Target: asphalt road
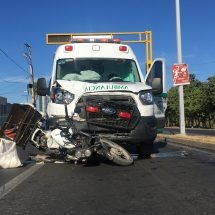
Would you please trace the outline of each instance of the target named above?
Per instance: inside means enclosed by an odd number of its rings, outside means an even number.
[[[70,164],[45,164],[40,166],[40,168],[0,200],[0,213],[6,215],[17,214],[72,214],[85,215],[105,214],[110,215],[131,214],[152,215],[156,214],[166,215],[171,214],[189,215],[193,214],[210,215],[214,214],[215,208],[214,200],[215,198],[215,154],[211,154],[191,149],[183,148],[157,143],[156,145],[155,152],[150,159],[135,160],[134,165],[127,167],[121,167],[113,165],[109,163],[98,163],[92,166],[86,166]],[[0,170],[0,176],[10,174],[12,175],[14,170]],[[16,170],[22,171],[41,164],[32,164]]]
[[[199,135],[210,136],[214,136],[215,138],[215,129],[209,129],[193,128],[187,128],[186,129],[185,128],[186,134],[193,135]],[[169,128],[164,128],[164,133],[169,134],[169,133],[178,134],[180,133],[180,129],[176,127],[167,127]]]

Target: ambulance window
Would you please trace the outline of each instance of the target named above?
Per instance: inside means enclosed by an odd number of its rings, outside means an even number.
[[[155,61],[150,71],[149,70],[148,78],[146,80],[146,84],[150,85],[151,86],[152,86],[152,82],[153,78],[160,78],[162,81],[163,75],[163,70],[162,65],[163,67],[162,61]]]
[[[63,79],[63,76],[64,78],[67,74],[74,73],[75,73],[75,69],[74,60],[72,59],[59,59],[57,62],[56,77],[56,79]]]
[[[135,62],[131,60],[125,59],[113,59],[105,62],[104,63],[105,72],[103,73],[107,74],[107,81],[111,82],[113,81],[132,82],[140,82],[140,78],[139,75]]]
[[[128,82],[140,82],[139,73],[135,61],[129,59],[125,59],[93,58],[78,58],[76,59],[60,59],[57,61],[56,72],[56,79],[65,80],[72,80],[90,82]]]

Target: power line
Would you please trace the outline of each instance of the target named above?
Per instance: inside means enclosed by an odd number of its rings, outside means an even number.
[[[12,62],[23,71],[27,73],[29,72],[26,70],[21,66],[13,59],[11,59],[13,58],[9,56],[5,51],[0,48],[0,51]]]

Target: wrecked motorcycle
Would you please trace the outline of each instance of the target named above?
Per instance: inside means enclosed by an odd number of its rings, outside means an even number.
[[[131,165],[133,162],[133,158],[128,151],[116,143],[106,139],[102,138],[95,134],[87,133],[77,129],[73,122],[73,118],[75,114],[79,112],[79,108],[75,108],[75,110],[70,119],[68,112],[67,105],[65,105],[65,117],[67,124],[67,126],[56,125],[54,129],[50,131],[45,131],[40,128],[35,129],[32,135],[31,140],[37,148],[41,149],[56,148],[59,154],[63,157],[65,161],[72,161],[76,163],[81,162],[87,163],[91,159],[99,155],[109,160],[118,165],[125,166]]]

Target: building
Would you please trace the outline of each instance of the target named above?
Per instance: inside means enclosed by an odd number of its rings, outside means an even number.
[[[7,98],[0,96],[0,126],[4,123],[7,118],[9,112],[12,105],[8,103],[7,102]]]

